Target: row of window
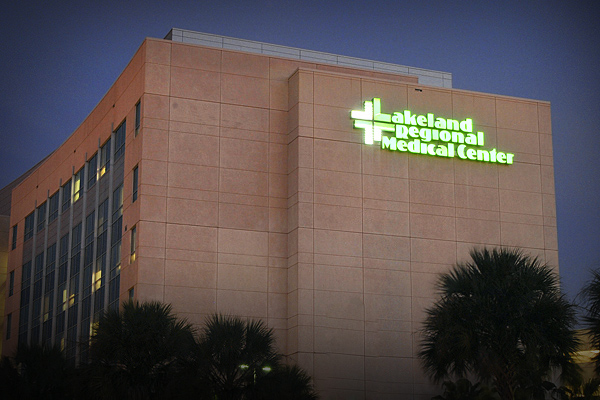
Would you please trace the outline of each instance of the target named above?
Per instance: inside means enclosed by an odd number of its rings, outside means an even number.
[[[77,224],[56,243],[51,244],[31,261],[26,262],[22,267],[22,273],[19,326],[19,343],[27,343],[29,334],[30,343],[47,344],[54,336],[54,343],[59,344],[66,349],[68,358],[73,360],[77,352],[76,345],[88,341],[91,334],[90,327],[98,318],[102,309],[117,307],[119,294],[122,226],[123,189],[121,185],[114,190],[112,197],[112,219],[109,215],[109,198],[104,199],[95,210],[88,214],[84,221]],[[14,270],[9,274],[9,296],[14,295]],[[87,349],[81,348],[81,357],[85,359]],[[7,326],[7,339],[10,339],[10,326]]]
[[[112,219],[108,214],[109,199],[105,200],[81,222],[54,244],[22,266],[22,275],[20,296],[19,343],[28,342],[28,335],[33,343],[47,343],[53,335],[55,343],[65,348],[69,359],[73,360],[77,352],[75,346],[90,337],[90,328],[104,308],[118,308],[120,279],[123,191],[122,183],[112,194]],[[88,190],[109,171],[111,158],[118,160],[125,152],[126,120],[116,128],[113,134],[87,162],[84,166],[55,193],[24,219],[24,242],[58,218],[59,212],[64,213],[74,203],[82,197],[84,187]],[[137,165],[132,172],[133,181],[132,202],[137,201],[139,176]],[[135,106],[135,137],[139,134],[141,127],[141,105],[139,101]],[[130,261],[135,260],[136,238],[136,228],[132,227]],[[13,296],[15,292],[15,271],[10,271],[8,296]],[[6,339],[10,339],[12,328],[12,312],[6,316]],[[18,225],[13,225],[11,249],[15,249],[17,244]],[[87,350],[82,348],[78,358],[85,359]]]
[[[84,176],[85,166],[75,173],[72,180],[68,180],[62,187],[62,200],[61,213],[67,211],[72,203],[74,203],[81,198],[83,185],[87,178],[87,191],[108,171],[110,165],[111,151],[111,139],[109,138],[101,147],[98,153],[95,153],[88,161],[88,168],[87,177]],[[37,226],[35,231],[38,232],[44,228],[47,216],[48,225],[57,219],[59,210],[59,190],[49,198],[48,203],[44,202],[36,209],[37,215]],[[125,148],[126,126],[126,120],[124,120],[114,132],[114,139],[115,141],[113,153],[115,161],[124,154]],[[33,237],[34,229],[34,211],[25,218],[24,242]],[[139,100],[135,106],[135,137],[139,133],[141,126],[141,104]],[[133,195],[132,202],[136,202],[138,195],[138,167],[136,166],[133,171]],[[12,236],[11,249],[16,249],[18,226],[14,225],[12,231]],[[46,207],[48,207],[48,215],[46,215]]]

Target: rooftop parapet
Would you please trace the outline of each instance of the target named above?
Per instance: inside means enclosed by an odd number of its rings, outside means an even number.
[[[285,46],[223,36],[175,28],[170,31],[164,39],[185,43],[196,44],[212,47],[249,52],[287,58],[335,65],[356,68],[416,76],[420,84],[448,88],[452,88],[452,73],[425,69],[346,56]]]

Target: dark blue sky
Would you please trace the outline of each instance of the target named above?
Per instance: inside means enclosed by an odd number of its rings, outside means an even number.
[[[600,266],[600,163],[598,159],[600,115],[600,4],[596,1],[377,1],[188,1],[22,1],[3,6],[0,16],[0,136],[0,188],[10,182],[60,145],[77,127],[100,100],[127,64],[145,37],[161,38],[174,27],[443,71],[452,72],[454,88],[551,101],[552,114],[561,278],[566,292],[573,297],[589,277],[588,269]]]

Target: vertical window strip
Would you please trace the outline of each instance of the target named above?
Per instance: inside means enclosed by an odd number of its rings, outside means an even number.
[[[114,159],[117,160],[120,156],[124,154],[125,148],[126,126],[126,121],[124,120],[120,126],[116,129],[115,134],[115,142]]]
[[[130,253],[130,263],[134,262],[136,258],[136,234],[137,228],[135,225],[131,230],[131,234]]]
[[[52,335],[52,323],[54,307],[54,287],[55,279],[56,249],[56,242],[47,248],[46,255],[46,272],[44,284],[44,295],[42,311],[42,344],[48,344]]]
[[[87,188],[88,190],[96,183],[97,179],[97,153],[90,158],[90,159],[88,163],[88,171]]]
[[[45,228],[46,214],[46,202],[43,202],[37,209],[37,228],[36,232],[38,232]]]
[[[73,203],[77,202],[81,196],[82,182],[84,170],[84,168],[81,168],[75,175],[73,179]]]
[[[16,249],[17,239],[18,230],[18,226],[17,224],[13,226],[12,233],[12,239],[11,250],[12,250]]]
[[[14,270],[10,272],[9,277],[9,297],[13,295],[14,295],[14,276],[15,272]]]
[[[135,166],[133,170],[133,183],[132,198],[132,202],[136,201],[138,197],[138,178],[139,180],[138,171],[139,171],[138,166]]]
[[[62,197],[62,206],[61,210],[63,213],[67,210],[69,209],[71,202],[71,180],[69,180],[61,187],[63,188]]]
[[[32,213],[28,215],[25,219],[24,237],[24,241],[26,241],[31,238],[33,237],[34,221],[34,214],[32,211]]]
[[[96,252],[96,258],[97,256],[93,280],[93,285],[92,290],[95,292],[94,297],[94,322],[98,321],[101,312],[104,308],[105,279],[106,271],[106,258],[107,248],[108,228],[109,224],[108,219],[108,199],[106,199],[98,206],[98,218]]]
[[[67,271],[69,258],[68,254],[69,248],[69,232],[60,239],[59,259],[58,276],[58,280],[56,298],[56,314],[55,343],[61,343],[61,348],[64,343],[64,332],[66,319],[67,301],[68,296],[67,295]]]
[[[59,197],[59,193],[57,190],[57,192],[53,194],[50,198],[48,202],[49,206],[48,214],[48,222],[49,224],[55,220],[58,216]]]
[[[43,251],[37,255],[35,259],[34,270],[33,288],[32,311],[31,334],[31,344],[40,344],[40,329],[42,305],[42,301],[43,285],[42,287],[44,272],[44,253]]]
[[[31,279],[31,268],[32,262],[29,261],[22,266],[21,296],[20,301],[19,330],[18,344],[26,344],[27,340],[29,321],[29,312],[31,295],[30,291]]]
[[[121,184],[113,193],[113,209],[111,231],[111,254],[109,268],[110,268],[109,279],[109,302],[108,307],[112,309],[118,308],[120,281],[120,269],[121,265],[120,261],[121,257],[122,221],[123,193],[123,187]]]
[[[141,126],[141,100],[136,103],[135,108],[135,136],[137,136],[140,130]]]
[[[110,164],[110,147],[111,141],[110,137],[101,148],[100,152],[100,156],[99,175],[100,177],[104,176],[107,171],[109,170]]]
[[[10,313],[7,315],[6,322],[6,333],[5,340],[9,340],[11,338],[12,322],[12,313]]]

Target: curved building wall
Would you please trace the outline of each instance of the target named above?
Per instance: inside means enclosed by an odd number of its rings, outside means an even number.
[[[433,283],[438,273],[465,259],[473,246],[518,246],[557,266],[557,244],[549,103],[423,85],[415,77],[148,38],[109,92],[76,132],[13,191],[10,225],[19,227],[15,249],[9,252],[9,271],[15,271],[14,294],[6,298],[6,315],[12,315],[12,330],[3,350],[6,355],[20,341],[46,340],[63,343],[70,358],[85,361],[89,327],[100,310],[131,297],[139,301],[156,300],[172,304],[175,311],[197,325],[214,312],[264,319],[275,331],[280,350],[309,371],[324,399],[371,398],[431,398],[436,390],[423,375],[416,355],[423,311],[435,298]],[[453,157],[398,151],[403,133],[391,119],[394,111],[408,120],[429,114],[464,122],[464,129],[485,132],[485,154],[503,150],[515,156],[512,164],[463,160],[458,149]],[[49,203],[56,192],[67,209],[50,222],[48,206],[38,219],[40,205]],[[81,167],[85,178],[78,201],[74,200],[74,182]],[[110,137],[110,162],[104,171],[99,155]],[[117,154],[121,122],[126,121],[124,154]],[[23,240],[27,216],[33,215],[33,237]],[[382,128],[385,141],[364,126]],[[377,98],[382,108],[365,117]]]

